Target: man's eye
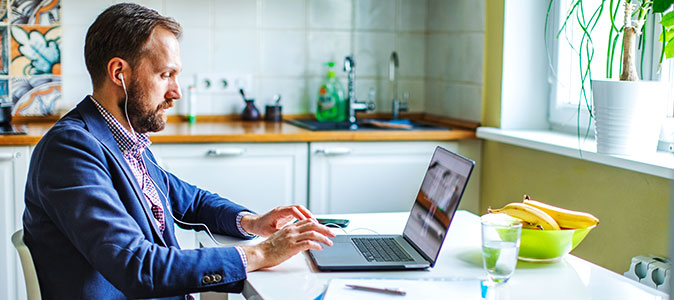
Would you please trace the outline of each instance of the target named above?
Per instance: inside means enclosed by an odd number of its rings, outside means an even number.
[[[170,73],[162,73],[161,76],[163,79],[166,79],[170,77]]]

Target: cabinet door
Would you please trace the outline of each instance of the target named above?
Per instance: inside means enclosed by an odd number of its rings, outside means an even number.
[[[259,213],[265,212],[279,205],[301,204],[307,206],[307,143],[265,143],[263,144],[205,144],[161,145],[153,146],[153,150],[162,164],[165,168],[185,181],[229,199]]]
[[[417,193],[429,162],[436,146],[441,146],[456,152],[458,148],[457,142],[430,142],[336,142],[310,143],[310,209],[315,213],[351,213],[409,211]]]
[[[28,164],[28,147],[0,147],[0,218],[2,219],[0,227],[0,270],[0,298],[7,299],[25,299],[25,285],[23,279],[23,275],[18,256],[11,242],[11,236],[14,232],[22,227],[22,217],[24,206],[23,198]]]

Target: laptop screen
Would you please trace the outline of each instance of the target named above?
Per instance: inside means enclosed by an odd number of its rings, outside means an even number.
[[[445,236],[465,188],[474,165],[473,161],[439,147],[437,147],[423,180],[403,233],[424,255],[434,263],[438,255]]]

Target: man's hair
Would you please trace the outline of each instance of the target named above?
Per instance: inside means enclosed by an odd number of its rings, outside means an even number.
[[[90,74],[95,89],[103,83],[107,72],[107,64],[113,57],[118,57],[127,61],[133,69],[146,52],[144,46],[155,28],[159,26],[173,33],[179,39],[182,33],[181,25],[171,18],[162,16],[156,11],[136,4],[126,3],[121,3],[108,8],[100,14],[89,28],[86,37],[84,53],[87,70]]]

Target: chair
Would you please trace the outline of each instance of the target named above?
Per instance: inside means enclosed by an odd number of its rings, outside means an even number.
[[[40,291],[39,284],[31,254],[29,248],[25,244],[23,240],[23,229],[20,229],[13,234],[11,238],[13,244],[17,250],[20,258],[24,276],[26,288],[27,296],[27,300],[41,300],[41,295]]]

